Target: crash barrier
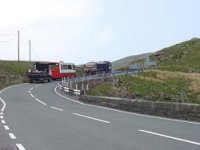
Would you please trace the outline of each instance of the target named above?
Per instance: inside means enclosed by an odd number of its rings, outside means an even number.
[[[200,105],[198,104],[183,103],[163,102],[148,101],[142,100],[130,99],[120,98],[108,97],[90,96],[82,95],[79,99],[80,101],[91,104],[103,106],[117,109],[131,112],[135,112],[143,114],[148,114],[158,116],[162,116],[171,118],[182,119],[186,120],[199,121],[200,123]]]
[[[66,93],[73,95],[83,95],[84,93],[84,91],[76,89],[69,88],[62,85],[59,85],[60,90],[62,90]]]

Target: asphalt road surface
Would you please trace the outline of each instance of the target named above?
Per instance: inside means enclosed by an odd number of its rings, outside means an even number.
[[[53,83],[41,84],[27,84],[15,85],[5,89],[0,94],[0,146],[5,144],[6,142],[20,150],[200,150],[200,123],[177,120],[125,112],[78,102],[72,99],[68,99],[61,93],[57,87],[57,82],[51,82]]]

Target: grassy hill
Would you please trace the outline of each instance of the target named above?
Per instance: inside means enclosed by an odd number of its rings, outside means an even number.
[[[29,68],[31,68],[32,64],[33,63],[27,62],[19,62],[19,63],[15,61],[0,61],[0,89],[6,86],[22,82],[26,79],[26,73]]]
[[[194,38],[192,39],[175,45],[167,48],[162,49],[164,50],[159,51],[155,54],[151,55],[150,58],[157,61],[160,65],[159,64],[159,69],[166,70],[176,71],[191,72],[200,72],[200,39],[198,38]]]
[[[120,65],[114,68],[121,69],[128,68],[131,64],[138,63],[142,64],[148,56],[150,61],[156,61],[158,65],[155,69],[145,70],[145,71],[136,75],[131,75],[116,77],[113,79],[117,84],[113,87],[113,81],[110,83],[104,82],[89,90],[89,94],[93,95],[110,96],[119,97],[140,98],[153,101],[181,102],[197,103],[200,104],[200,39],[196,38],[174,45],[151,54],[129,57],[120,60],[113,63],[114,65],[118,65],[118,61]]]
[[[155,61],[159,64],[158,65],[157,69],[164,70],[173,71],[192,72],[200,72],[200,46],[200,39],[198,38],[193,38],[193,39],[168,47],[154,53],[140,55],[136,56],[132,56],[121,59],[114,62],[113,63],[114,69],[120,69],[127,68],[131,65],[138,62],[143,63],[148,56],[150,60]]]
[[[112,62],[112,66],[114,70],[116,70],[126,68],[132,64],[137,61],[143,60],[149,57],[152,53],[144,53],[146,54],[137,55],[129,56],[116,61]]]

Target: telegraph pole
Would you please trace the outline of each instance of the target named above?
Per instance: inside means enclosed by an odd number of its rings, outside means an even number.
[[[20,33],[18,29],[18,63],[20,60],[20,38],[19,40],[20,37]]]
[[[29,60],[31,63],[31,40],[29,40]]]

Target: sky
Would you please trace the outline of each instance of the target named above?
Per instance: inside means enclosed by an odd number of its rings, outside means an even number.
[[[31,59],[35,61],[57,61],[72,62],[76,64],[81,64],[93,61],[100,61],[104,60],[113,61],[120,59],[127,56],[157,51],[161,49],[195,37],[200,38],[200,0],[0,0],[0,60],[17,60],[17,31],[20,30],[20,60],[29,60],[29,40],[31,40]]]

